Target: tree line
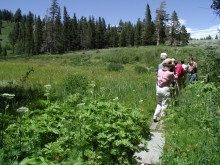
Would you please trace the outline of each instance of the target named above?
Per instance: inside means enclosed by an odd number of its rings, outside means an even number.
[[[187,31],[185,26],[180,24],[176,10],[175,12],[174,10],[170,18],[165,9],[166,5],[166,1],[161,1],[159,8],[156,11],[156,18],[152,20],[150,7],[148,3],[146,6],[145,18],[142,20],[138,19],[136,24],[132,24],[130,21],[126,22],[120,20],[118,26],[111,26],[110,24],[106,24],[105,19],[100,17],[96,20],[92,15],[88,19],[82,16],[80,19],[77,19],[75,12],[72,18],[69,15],[65,6],[63,10],[63,16],[61,16],[61,11],[59,6],[57,0],[52,0],[51,7],[47,11],[46,16],[42,19],[30,12],[27,15],[23,14],[19,7],[15,13],[13,13],[5,9],[0,11],[0,32],[3,25],[2,20],[7,21],[11,21],[13,24],[13,28],[8,37],[11,49],[14,54],[21,54],[36,55],[47,52],[50,54],[58,54],[66,52],[78,50],[111,48],[116,47],[141,46],[167,44],[171,46],[183,45],[187,45],[190,38],[190,34]]]

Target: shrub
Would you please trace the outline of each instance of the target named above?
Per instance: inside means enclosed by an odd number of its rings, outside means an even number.
[[[138,73],[146,73],[148,70],[146,67],[142,66],[137,66],[133,69]]]
[[[121,63],[110,63],[108,66],[108,71],[119,71],[125,68],[123,66]]]
[[[75,74],[68,74],[64,79],[63,83],[65,90],[66,93],[71,94],[78,93],[83,94],[87,91],[88,83],[88,79],[87,77],[83,75],[78,73],[73,73]]]

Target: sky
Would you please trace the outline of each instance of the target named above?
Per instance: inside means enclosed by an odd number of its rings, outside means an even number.
[[[155,11],[160,7],[160,3],[162,0],[57,0],[59,6],[61,10],[61,14],[63,17],[63,10],[65,6],[70,17],[73,18],[75,12],[77,19],[84,17],[88,18],[92,15],[96,21],[99,17],[104,18],[106,24],[114,25],[118,25],[121,19],[124,23],[129,21],[133,24],[136,24],[139,18],[142,22],[145,17],[146,8],[148,3],[150,8],[152,19],[154,22],[156,15]],[[200,39],[209,36],[209,35],[214,38],[217,34],[219,37],[218,28],[220,29],[220,17],[216,16],[211,8],[212,0],[164,0],[167,3],[164,9],[170,17],[175,10],[179,19],[180,23],[186,27],[187,32],[191,34],[191,38],[195,38]],[[0,0],[0,10],[6,9],[14,13],[15,13],[18,8],[20,8],[23,14],[27,14],[31,12],[37,16],[44,18],[46,12],[51,6],[53,0]]]

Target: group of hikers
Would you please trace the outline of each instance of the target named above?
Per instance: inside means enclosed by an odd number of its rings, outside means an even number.
[[[158,66],[156,70],[157,81],[156,84],[156,98],[157,104],[153,117],[153,121],[156,122],[158,121],[158,117],[160,116],[164,116],[165,114],[164,110],[168,107],[171,94],[171,87],[175,87],[176,91],[176,95],[178,95],[181,89],[185,88],[186,85],[185,82],[188,76],[188,80],[191,85],[196,79],[197,81],[197,68],[198,68],[197,64],[193,59],[191,56],[189,59],[189,63],[185,65],[185,61],[183,60],[179,63],[177,59],[167,57],[167,53],[161,53],[160,56],[161,62]]]

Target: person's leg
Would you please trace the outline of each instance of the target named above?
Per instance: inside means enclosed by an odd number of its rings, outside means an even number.
[[[161,89],[161,88],[157,86],[156,89],[156,101],[157,103],[153,118],[156,122],[157,118],[157,116],[158,118],[161,112],[162,106],[162,98],[160,93]]]
[[[162,93],[163,93],[162,100],[162,105],[161,116],[165,116],[165,114],[164,110],[168,108],[170,101],[170,89],[168,87],[164,87]]]
[[[193,81],[195,81],[196,77],[193,73],[190,77],[189,83],[190,82],[192,85]]]

